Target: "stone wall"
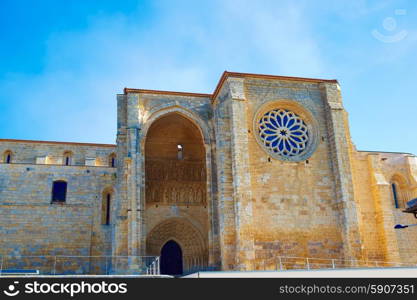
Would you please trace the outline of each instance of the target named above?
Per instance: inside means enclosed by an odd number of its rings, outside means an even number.
[[[411,228],[399,231],[392,228],[396,223],[411,224],[416,222],[413,216],[402,212],[407,201],[417,197],[417,157],[411,154],[357,151],[351,141],[347,114],[343,107],[339,85],[334,81],[245,74],[225,73],[213,95],[126,89],[124,95],[118,95],[117,145],[7,140],[0,140],[0,255],[98,255],[157,255],[164,243],[171,239],[181,245],[184,255],[185,269],[207,268],[227,270],[276,269],[279,257],[298,257],[303,264],[306,257],[324,259],[354,259],[417,263],[415,231]],[[270,151],[259,135],[259,117],[275,107],[290,110],[302,119],[309,131],[308,144],[300,156],[282,158]],[[66,203],[51,203],[52,182],[64,179],[68,184]],[[101,225],[104,190],[112,194],[110,225]],[[398,185],[399,208],[395,208],[392,191],[392,182]],[[184,159],[177,159],[176,144],[185,146]],[[116,167],[110,165],[110,155],[117,155]],[[135,264],[126,260],[121,268],[134,268]],[[109,263],[102,261],[94,265],[102,268]],[[66,155],[71,157],[66,166]]]
[[[417,254],[415,250],[417,246],[415,239],[416,233],[413,228],[398,230],[394,229],[395,224],[413,224],[417,222],[412,214],[403,213],[407,201],[417,197],[417,189],[414,166],[417,158],[413,155],[402,153],[395,153],[355,151],[354,172],[355,199],[358,205],[361,224],[361,234],[363,238],[363,244],[364,258],[370,260],[380,260],[390,262],[417,263]],[[400,177],[405,181],[398,187],[399,201],[399,207],[396,209],[391,184]]]
[[[123,254],[126,249],[138,249],[139,255],[153,255],[156,249],[160,249],[164,244],[154,246],[155,242],[166,243],[165,237],[157,237],[166,230],[155,230],[159,228],[165,228],[162,224],[176,224],[175,228],[180,228],[186,221],[202,239],[202,253],[198,252],[199,257],[193,257],[188,253],[186,270],[192,267],[192,262],[207,265],[209,260],[215,261],[213,253],[216,247],[213,225],[217,207],[213,207],[212,178],[212,164],[211,147],[214,140],[210,126],[211,111],[210,98],[203,96],[163,94],[137,90],[119,98],[118,156],[125,158],[125,163],[118,171],[123,179],[118,185],[120,203],[116,212],[118,220],[115,237],[114,253]],[[190,242],[191,236],[185,241],[181,232],[171,231],[171,238],[182,246]],[[182,160],[177,160],[177,144],[184,145],[184,156]]]
[[[249,131],[249,147],[251,182],[254,214],[253,225],[255,237],[256,260],[260,266],[271,264],[276,265],[278,256],[337,258],[343,257],[342,225],[339,218],[340,213],[337,201],[328,129],[326,123],[327,117],[325,107],[327,100],[323,98],[318,83],[297,83],[285,81],[247,80],[245,87],[247,106],[247,127]],[[258,110],[263,106],[271,102],[281,105],[281,101],[294,101],[293,111],[298,112],[296,105],[303,109],[310,112],[318,125],[318,134],[317,148],[313,150],[311,157],[298,162],[284,161],[272,158],[260,145],[256,140],[257,130],[257,125],[254,119]]]
[[[115,146],[109,146],[56,143],[38,143],[15,141],[0,141],[0,154],[7,149],[13,152],[13,159],[11,164],[0,163],[0,238],[1,242],[0,255],[22,256],[29,255],[33,256],[44,255],[76,256],[111,255],[111,225],[101,225],[102,190],[113,187],[116,181],[115,169],[107,166],[107,157],[115,150]],[[71,166],[53,164],[36,164],[36,156],[60,157],[64,151],[72,151],[74,159]],[[51,203],[52,183],[56,180],[64,180],[68,183],[66,203]],[[96,157],[102,166],[85,166],[83,162],[86,155],[90,157]]]

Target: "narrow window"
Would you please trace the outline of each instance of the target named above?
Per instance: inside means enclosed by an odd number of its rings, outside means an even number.
[[[11,151],[6,151],[4,154],[4,155],[3,159],[4,163],[10,164],[12,159],[12,155]]]
[[[180,144],[178,144],[177,147],[177,159],[179,160],[183,160],[183,146]]]
[[[113,152],[109,157],[109,166],[113,168],[116,167],[116,156]]]
[[[110,223],[110,212],[111,198],[112,194],[108,192],[103,194],[102,211],[102,224],[105,225],[109,225]]]
[[[397,187],[395,183],[393,183],[391,184],[393,196],[395,207],[395,208],[399,208],[398,200]]]
[[[105,224],[108,225],[110,224],[110,208],[111,194],[107,194],[106,201],[106,215]]]
[[[52,202],[65,202],[66,200],[67,186],[67,182],[59,180],[60,181],[55,181],[53,182],[52,193]]]
[[[71,165],[72,155],[72,153],[68,151],[65,151],[63,157],[64,155],[64,165],[68,166]]]

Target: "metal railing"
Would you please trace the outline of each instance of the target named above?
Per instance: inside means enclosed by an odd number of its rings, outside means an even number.
[[[7,255],[5,256],[0,256],[0,275],[6,275],[18,269],[19,273],[38,271],[40,275],[152,275],[160,275],[160,256],[13,256]],[[417,267],[417,262],[393,262],[378,260],[360,260],[333,258],[299,257],[295,256],[279,256],[272,258],[256,261],[253,269],[267,271],[303,270],[324,269],[367,268]],[[199,271],[212,271],[216,269],[212,267],[196,266],[185,272],[187,274]]]
[[[160,259],[161,258],[157,257],[152,262],[146,269],[146,275],[160,275]]]
[[[324,269],[362,268],[377,268],[408,267],[417,267],[417,262],[410,262],[406,263],[400,262],[395,262],[372,260],[358,260],[350,259],[328,258],[302,257],[292,256],[279,256],[272,258],[263,260],[255,263],[255,270],[301,270]]]
[[[0,256],[0,276],[4,270],[38,270],[40,275],[131,275],[160,275],[160,261],[159,256],[13,256],[8,255],[4,256]]]

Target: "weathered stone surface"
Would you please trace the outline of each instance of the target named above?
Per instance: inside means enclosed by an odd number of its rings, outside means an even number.
[[[101,224],[102,191],[112,187],[116,184],[115,169],[108,166],[108,156],[115,151],[115,146],[109,145],[62,144],[15,141],[0,141],[0,154],[9,149],[13,154],[12,164],[0,163],[0,255],[24,256],[55,255],[72,256],[111,255],[111,226]],[[52,183],[56,180],[63,180],[68,183],[66,203],[51,203],[52,189]],[[72,165],[68,166],[52,164],[57,158],[61,157],[65,151],[73,152]],[[85,159],[86,155],[95,157],[98,165],[92,166],[85,166]],[[35,160],[39,156],[49,157],[54,159],[40,164]]]
[[[417,197],[417,158],[412,154],[357,151],[350,138],[349,127],[338,83],[334,81],[245,74],[225,73],[215,93],[211,95],[126,89],[124,94],[117,96],[117,145],[107,145],[0,140],[0,152],[3,156],[0,166],[0,250],[2,255],[159,255],[161,249],[168,240],[176,241],[183,250],[185,271],[208,267],[226,270],[277,268],[281,257],[293,257],[292,266],[305,262],[305,258],[326,259],[372,260],[417,263],[415,230],[394,231],[393,226],[398,223],[414,223],[414,217],[401,212],[407,201]],[[309,132],[306,150],[298,156],[286,157],[270,154],[259,138],[259,120],[265,111],[278,108],[292,111],[305,122]],[[52,184],[55,179],[69,182],[66,203],[51,203]],[[111,193],[110,225],[103,225],[104,198]],[[112,169],[109,158],[116,154],[116,166]],[[70,155],[70,166],[65,166],[65,153]],[[393,195],[393,183],[396,189],[397,209]]]

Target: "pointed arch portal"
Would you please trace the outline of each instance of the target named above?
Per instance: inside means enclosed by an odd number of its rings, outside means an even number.
[[[154,256],[161,256],[161,273],[166,274],[167,269],[163,269],[163,264],[168,264],[169,268],[173,268],[180,264],[183,272],[181,273],[188,273],[206,268],[208,261],[208,255],[207,242],[199,230],[188,221],[181,218],[172,218],[162,222],[153,228],[147,235],[146,243],[147,255]],[[174,246],[173,241],[178,247]]]

